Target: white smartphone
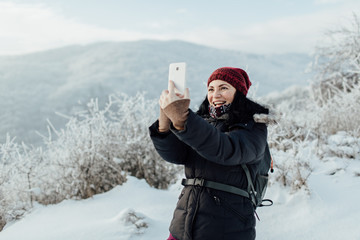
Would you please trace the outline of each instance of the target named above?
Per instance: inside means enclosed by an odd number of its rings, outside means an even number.
[[[171,80],[174,82],[175,86],[175,88],[179,90],[179,92],[183,94],[185,92],[186,86],[186,63],[184,62],[180,62],[182,63],[171,63],[169,67],[169,80]]]

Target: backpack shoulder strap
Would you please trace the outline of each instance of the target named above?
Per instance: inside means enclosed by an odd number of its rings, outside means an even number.
[[[246,164],[241,164],[242,167],[246,175],[248,184],[247,191],[249,194],[253,203],[256,207],[257,204],[256,199],[256,193],[255,188],[253,182],[251,178],[251,175],[249,170]]]

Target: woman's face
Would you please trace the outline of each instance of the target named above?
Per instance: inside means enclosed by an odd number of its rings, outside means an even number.
[[[233,86],[226,82],[221,80],[214,80],[209,84],[208,88],[208,92],[207,97],[210,105],[215,106],[213,107],[218,107],[223,105],[232,103],[233,100],[236,92],[236,90]]]

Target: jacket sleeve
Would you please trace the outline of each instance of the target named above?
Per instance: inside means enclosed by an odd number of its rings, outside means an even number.
[[[265,124],[262,124],[251,122],[251,126],[249,126],[229,132],[222,132],[207,122],[202,118],[189,110],[188,120],[185,124],[185,129],[181,131],[171,128],[171,130],[177,137],[177,138],[191,147],[200,155],[209,161],[219,164],[229,166],[243,164],[253,164],[260,160],[264,153],[267,139],[267,129]]]
[[[164,133],[158,132],[158,120],[149,127],[150,137],[153,143],[155,148],[161,157],[166,161],[171,163],[180,164],[184,164],[186,161],[189,148],[186,144],[178,139],[171,131]]]

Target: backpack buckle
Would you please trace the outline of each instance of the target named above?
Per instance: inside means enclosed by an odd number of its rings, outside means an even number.
[[[197,186],[202,186],[200,187],[204,186],[204,184],[205,180],[203,179],[195,178],[195,180],[194,185]]]

